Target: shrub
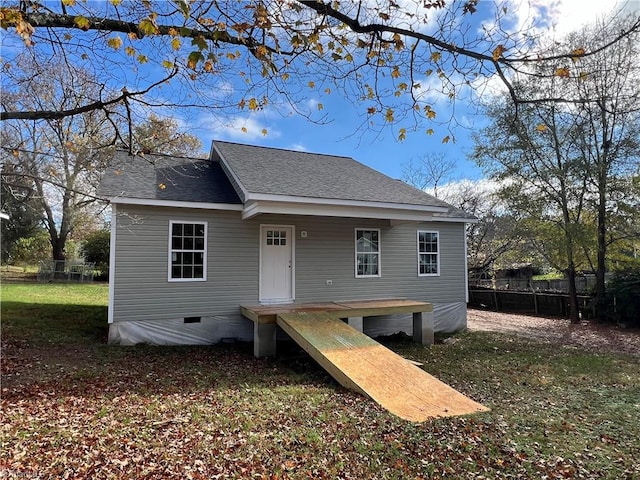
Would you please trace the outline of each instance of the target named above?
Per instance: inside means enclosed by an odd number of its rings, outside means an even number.
[[[11,255],[10,262],[14,264],[36,265],[41,261],[51,259],[51,246],[48,233],[43,229],[39,229],[34,235],[17,239],[11,249]]]
[[[640,269],[631,269],[616,272],[608,283],[607,290],[608,302],[610,317],[618,323],[624,324],[628,326],[640,327]]]
[[[99,273],[99,278],[108,278],[110,249],[110,230],[98,230],[88,235],[85,240],[82,247],[82,254],[85,261],[90,262],[94,262]]]

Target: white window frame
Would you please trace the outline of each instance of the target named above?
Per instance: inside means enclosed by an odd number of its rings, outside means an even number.
[[[440,235],[439,231],[431,230],[418,230],[416,235],[417,261],[417,272],[419,277],[433,277],[440,276],[441,269],[440,262],[441,251],[440,248]],[[420,252],[420,234],[436,234],[436,244],[437,252]],[[436,257],[437,273],[421,273],[420,268],[421,263],[420,262],[421,255],[435,255]]]
[[[208,222],[204,221],[184,220],[169,220],[168,245],[168,269],[167,276],[169,282],[203,282],[207,280],[207,263],[208,241]],[[172,278],[172,259],[173,253],[179,253],[191,252],[194,253],[198,252],[203,252],[203,278]],[[172,233],[174,224],[181,224],[202,225],[204,228],[204,250],[191,249],[187,250],[181,249],[174,249],[172,246]]]
[[[354,229],[354,248],[355,254],[354,258],[355,276],[357,278],[374,278],[381,277],[382,273],[381,271],[382,267],[382,257],[381,232],[379,228],[374,228],[360,227]],[[358,254],[370,254],[373,253],[377,254],[378,262],[378,273],[374,275],[362,275],[358,274]],[[377,252],[358,252],[358,232],[360,231],[374,231],[378,233],[378,248]]]

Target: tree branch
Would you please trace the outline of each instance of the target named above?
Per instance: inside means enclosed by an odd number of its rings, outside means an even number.
[[[125,89],[122,90],[122,94],[110,100],[99,100],[95,102],[66,110],[7,111],[0,112],[0,121],[7,120],[50,120],[59,119],[101,109],[107,111],[107,107],[121,102],[125,102],[131,98],[144,95],[156,87],[164,83],[174,77],[179,72],[175,66],[173,72],[169,75],[161,80],[152,84],[142,91],[130,92]]]

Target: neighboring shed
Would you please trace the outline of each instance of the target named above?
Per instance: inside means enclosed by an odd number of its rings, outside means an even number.
[[[252,340],[253,323],[241,316],[240,305],[364,300],[386,298],[404,298],[433,303],[435,331],[453,331],[466,327],[466,257],[465,224],[476,219],[427,194],[348,158],[214,141],[209,160],[150,155],[132,157],[123,152],[117,153],[101,184],[99,193],[110,200],[113,209],[112,220],[109,315],[110,342],[128,344],[143,342],[162,344],[212,343],[228,337]],[[412,330],[411,315],[374,318],[364,322],[364,332],[373,335]]]

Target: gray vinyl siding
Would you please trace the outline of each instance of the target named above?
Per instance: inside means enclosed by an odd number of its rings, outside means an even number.
[[[258,292],[257,266],[259,257],[257,244],[258,232],[257,227],[241,220],[240,212],[215,211],[125,206],[118,206],[114,300],[114,321],[126,321],[147,319],[164,320],[193,316],[238,315],[240,303],[256,303]],[[208,234],[207,247],[207,281],[168,282],[168,232],[170,220],[185,221],[207,221]]]
[[[411,223],[391,227],[388,221],[310,217],[298,217],[296,224],[296,301],[301,302],[399,297],[404,297],[436,303],[465,302],[464,224],[459,223]],[[381,235],[380,245],[381,253],[381,277],[355,278],[355,228],[379,228]],[[417,231],[426,229],[440,232],[440,276],[428,277],[419,277],[417,265]],[[299,238],[302,230],[307,230],[307,238]],[[331,286],[326,285],[327,280],[333,281]]]
[[[118,209],[116,232],[117,239],[114,293],[114,321],[151,320],[166,320],[192,316],[221,316],[238,317],[240,304],[257,304],[259,296],[259,233],[261,224],[293,225],[295,229],[295,299],[297,303],[322,301],[401,297],[440,303],[465,302],[464,224],[443,222],[409,223],[391,227],[389,221],[323,217],[275,215],[261,215],[249,220],[242,220],[240,212],[132,206],[120,205]],[[168,260],[168,232],[170,220],[208,222],[207,263],[207,282],[169,282],[167,278]],[[355,278],[355,228],[379,228],[381,233],[381,278]],[[417,230],[439,231],[440,235],[440,276],[420,277],[417,271]],[[306,238],[301,237],[302,230],[307,232]],[[327,280],[333,281],[331,286],[326,285]]]

